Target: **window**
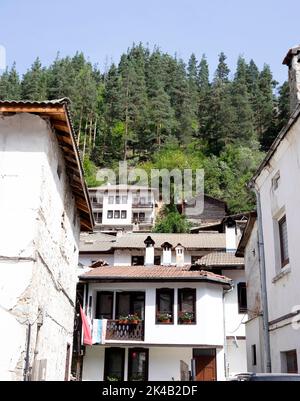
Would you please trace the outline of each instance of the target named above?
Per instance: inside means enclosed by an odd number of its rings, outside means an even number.
[[[129,314],[137,314],[140,319],[144,320],[145,302],[145,292],[128,292],[124,291],[124,292],[117,293],[116,302],[116,316],[118,319],[122,316],[125,316]]]
[[[94,218],[96,223],[101,224],[102,222],[102,212],[95,212],[94,214]]]
[[[154,255],[154,265],[160,265],[161,263],[161,256],[160,255],[156,255],[155,257]]]
[[[120,211],[119,210],[115,210],[114,213],[114,217],[115,219],[119,219],[120,217]]]
[[[278,224],[279,230],[280,247],[281,259],[281,267],[283,267],[289,263],[288,245],[287,230],[287,224],[286,217],[285,215],[279,220]]]
[[[115,380],[124,380],[124,372],[125,352],[125,348],[120,348],[114,347],[112,348],[106,348],[105,351],[104,375],[104,380],[110,380],[108,381]]]
[[[174,312],[174,289],[162,288],[164,289],[157,289],[156,292],[156,324],[169,323],[173,323],[174,319],[173,320]]]
[[[184,324],[195,323],[196,321],[196,289],[185,288],[183,289],[179,289],[178,292],[178,324]]]
[[[118,194],[115,199],[115,202],[116,204],[120,204],[120,197]]]
[[[128,381],[147,381],[148,379],[148,349],[140,349],[132,348],[134,349],[129,349],[128,362]]]
[[[197,255],[192,255],[191,258],[191,263],[192,265],[196,264],[196,262],[202,257],[199,255],[195,256]]]
[[[122,210],[121,213],[121,217],[122,219],[126,219],[127,217],[127,211],[125,210],[126,211]]]
[[[282,372],[285,373],[292,373],[297,374],[298,372],[297,355],[297,351],[295,350],[289,350],[291,351],[283,352],[281,353],[282,357]]]
[[[114,204],[114,196],[109,196],[108,199],[108,203],[110,204]]]
[[[247,313],[247,300],[246,287],[246,283],[244,282],[240,282],[237,287],[238,293],[238,307],[239,313]]]
[[[255,366],[256,366],[257,362],[256,353],[256,346],[254,343],[251,347],[252,361],[252,365]]]
[[[146,201],[146,198],[144,197],[140,197],[140,203],[141,205],[145,205]]]
[[[145,221],[145,213],[139,213],[139,221],[141,222]]]
[[[144,256],[132,256],[132,263],[130,264],[135,265],[141,266],[144,265]]]
[[[112,319],[113,317],[113,292],[109,291],[103,291],[101,292],[97,292],[96,307],[96,314],[95,318],[97,319],[101,319],[103,318],[108,319]]]
[[[122,204],[127,204],[128,199],[127,195],[123,195],[122,198]]]
[[[182,254],[183,252],[184,251],[180,248],[176,250],[177,252],[177,254]]]
[[[113,217],[113,211],[112,210],[108,210],[107,214],[107,218],[110,219],[114,218]]]

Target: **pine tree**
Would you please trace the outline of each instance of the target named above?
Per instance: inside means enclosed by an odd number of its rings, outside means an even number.
[[[277,134],[277,121],[276,100],[273,91],[277,83],[273,79],[271,71],[269,65],[264,65],[263,69],[260,74],[259,79],[259,102],[260,106],[259,113],[259,120],[258,133],[260,142],[263,150],[267,150],[273,141]]]
[[[234,80],[232,86],[232,103],[235,110],[235,114],[236,118],[234,126],[235,131],[234,136],[237,142],[243,145],[252,146],[255,140],[255,134],[253,120],[253,114],[250,99],[248,92],[247,81],[247,66],[246,62],[243,57],[239,56],[237,64],[237,67]]]
[[[203,54],[199,64],[197,82],[198,80],[199,96],[198,112],[199,130],[199,135],[202,140],[205,136],[209,119],[210,112],[209,108],[211,92],[209,77],[209,67],[205,55]]]
[[[278,107],[279,111],[278,116],[278,132],[287,124],[290,114],[289,90],[289,83],[286,81],[280,86],[279,91]]]
[[[41,63],[39,58],[36,58],[30,69],[24,74],[21,86],[22,99],[39,101],[47,99],[47,73],[46,69],[42,67]]]
[[[226,57],[222,52],[219,57],[219,62],[214,77],[209,104],[209,111],[210,109],[209,120],[207,125],[206,138],[208,140],[209,150],[215,154],[219,154],[227,144],[229,144],[233,142],[235,138],[235,125],[236,117],[234,108],[231,101],[231,85],[228,77],[230,71],[225,61]]]
[[[156,146],[160,148],[167,136],[169,136],[174,125],[174,112],[171,106],[170,97],[165,89],[165,83],[163,79],[165,75],[165,71],[163,67],[161,53],[157,48],[151,55],[149,60],[147,72],[149,108],[149,110],[151,137],[155,139]]]

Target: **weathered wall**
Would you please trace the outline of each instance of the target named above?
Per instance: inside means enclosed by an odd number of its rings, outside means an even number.
[[[300,359],[299,355],[300,343],[300,329],[294,330],[290,321],[284,317],[296,310],[300,310],[300,293],[299,289],[300,275],[299,261],[300,257],[299,238],[300,216],[299,210],[300,198],[300,119],[298,118],[278,147],[274,155],[257,180],[257,185],[260,191],[262,210],[262,220],[266,266],[266,280],[268,301],[269,321],[282,318],[281,325],[286,325],[285,329],[270,325],[270,333],[272,372],[279,367],[280,352],[296,349],[298,350],[298,366],[300,370]],[[289,260],[288,264],[281,268],[279,235],[278,230],[278,220],[282,214],[286,214]],[[280,178],[276,189],[272,183],[272,178],[280,171]],[[297,317],[300,319],[300,312]],[[294,342],[294,338],[299,339]]]
[[[0,288],[0,327],[9,327],[9,331],[0,330],[0,342],[5,345],[0,362],[0,379],[17,380],[22,379],[26,346],[26,333],[28,322],[32,324],[30,347],[30,366],[37,367],[39,360],[44,360],[45,369],[41,377],[46,380],[64,380],[67,343],[72,343],[72,337],[76,278],[75,271],[78,259],[79,223],[73,197],[68,183],[64,161],[55,136],[50,129],[47,122],[37,116],[26,114],[18,114],[10,117],[1,117],[0,122],[0,213],[2,225],[0,232],[0,262],[2,273]],[[35,370],[34,376],[41,379]],[[37,333],[38,322],[41,327]]]

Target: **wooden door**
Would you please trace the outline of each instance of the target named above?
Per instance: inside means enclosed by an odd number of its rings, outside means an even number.
[[[216,357],[215,353],[210,355],[196,355],[194,356],[195,362],[195,380],[198,381],[216,381]]]

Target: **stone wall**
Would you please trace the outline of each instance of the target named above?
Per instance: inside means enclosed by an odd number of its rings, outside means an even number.
[[[0,215],[2,224],[0,230],[0,263],[2,274],[0,289],[0,324],[2,329],[0,336],[1,343],[5,345],[0,364],[0,379],[13,380],[23,380],[27,343],[28,324],[31,323],[31,336],[29,346],[29,365],[32,379],[55,380],[64,380],[67,344],[72,345],[72,338],[79,236],[80,227],[74,200],[68,181],[64,160],[55,136],[47,122],[37,116],[25,114],[0,118]]]

